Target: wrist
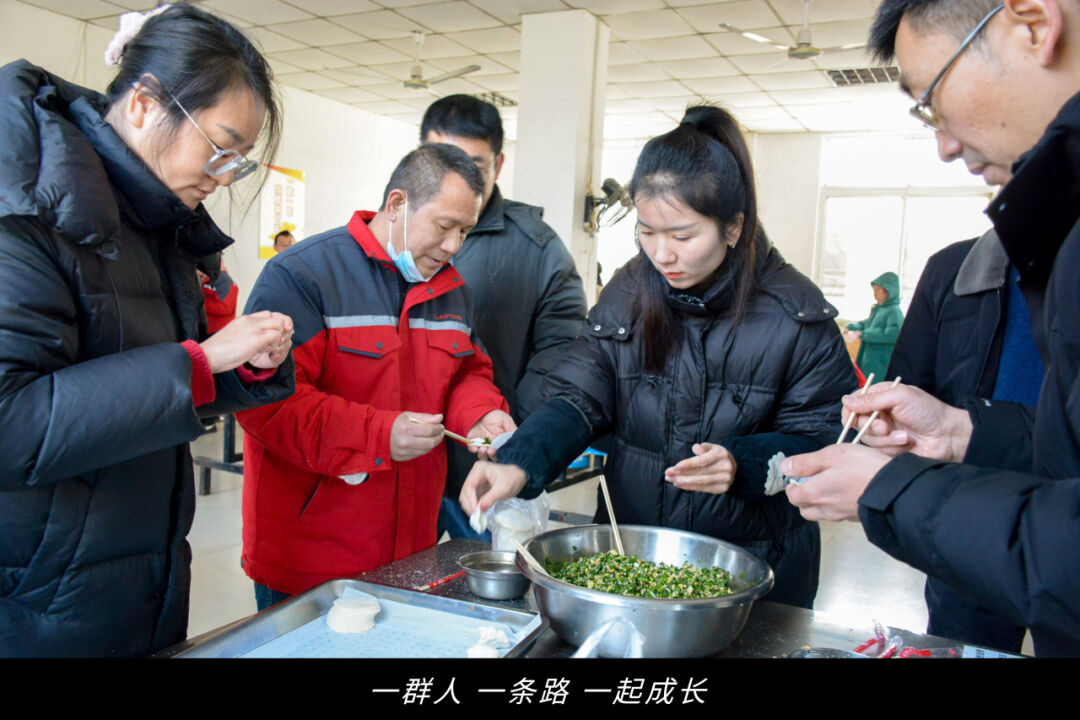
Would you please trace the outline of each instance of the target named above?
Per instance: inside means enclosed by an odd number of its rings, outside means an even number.
[[[208,340],[201,343],[197,343],[198,347],[202,352],[205,358],[207,364],[212,374],[218,374],[225,371],[225,368],[220,367],[216,362],[216,360],[212,346],[208,347]]]
[[[973,423],[967,410],[950,407],[948,411],[950,416],[948,425],[949,429],[947,435],[949,448],[948,457],[944,458],[950,462],[962,462],[970,442],[973,430]]]
[[[527,475],[524,469],[516,466],[512,466],[515,472],[514,478],[514,489],[513,496],[515,497],[523,491],[527,483]]]
[[[187,351],[192,363],[191,384],[193,404],[196,407],[210,403],[215,399],[216,393],[212,368],[201,345],[192,340],[182,342],[182,347]]]

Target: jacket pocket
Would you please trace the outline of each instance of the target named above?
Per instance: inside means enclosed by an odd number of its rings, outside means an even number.
[[[350,354],[377,359],[381,359],[401,348],[401,341],[397,333],[397,328],[388,326],[372,326],[368,327],[339,328],[332,330],[332,344],[336,345],[339,351]]]
[[[468,336],[463,332],[451,330],[441,330],[439,331],[429,331],[427,335],[428,345],[433,348],[447,353],[456,358],[461,358],[475,354],[476,350]]]

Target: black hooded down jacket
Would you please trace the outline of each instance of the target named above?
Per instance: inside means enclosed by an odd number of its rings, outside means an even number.
[[[203,430],[191,398],[192,362],[181,341],[205,335],[205,318],[195,267],[201,256],[213,256],[232,241],[218,230],[203,209],[189,210],[156,178],[103,119],[104,98],[21,61],[0,70],[0,385],[0,656],[140,656],[182,640],[186,632],[191,554],[186,538],[194,511],[193,469],[187,443]],[[246,387],[233,372],[215,376],[216,402],[198,409],[206,416],[283,399],[292,391],[293,364],[290,358],[269,381]]]
[[[839,432],[840,398],[857,387],[854,369],[834,320],[837,311],[826,302],[819,289],[793,267],[761,235],[756,275],[759,288],[737,328],[728,313],[730,281],[722,275],[698,303],[683,295],[668,295],[682,322],[683,342],[669,357],[663,375],[644,370],[644,338],[635,312],[635,273],[654,271],[642,255],[630,262],[605,287],[580,336],[546,380],[549,401],[525,422],[513,439],[499,451],[499,462],[523,466],[530,480],[524,495],[534,494],[590,439],[611,431],[615,440],[605,468],[615,513],[621,523],[663,526],[700,532],[739,544],[772,564],[778,581],[771,599],[809,607],[816,590],[820,544],[817,524],[805,522],[784,495],[763,496],[767,459],[780,450],[789,455],[814,450],[835,439]],[[724,445],[739,464],[735,484],[726,495],[681,490],[664,480],[664,469],[693,455],[691,447],[700,441]],[[598,519],[607,517],[600,501]]]

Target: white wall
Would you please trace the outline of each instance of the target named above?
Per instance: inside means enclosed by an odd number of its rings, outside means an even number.
[[[24,58],[63,78],[103,92],[115,73],[114,69],[105,65],[103,57],[104,51],[113,36],[113,31],[12,0],[0,0],[0,65]]]
[[[814,241],[818,223],[822,135],[814,133],[785,133],[781,134],[757,134],[749,139],[756,174],[760,220],[768,235],[787,260],[807,276],[813,279]]]

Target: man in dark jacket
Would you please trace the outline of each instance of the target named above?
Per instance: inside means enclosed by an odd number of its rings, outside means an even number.
[[[519,423],[540,403],[540,385],[545,375],[559,360],[585,321],[586,303],[582,282],[567,248],[554,231],[542,219],[543,209],[503,198],[496,183],[503,164],[503,130],[498,110],[492,105],[467,95],[452,95],[434,102],[425,112],[420,131],[421,142],[443,142],[459,146],[474,160],[484,179],[483,203],[479,220],[452,261],[474,298],[475,330],[493,360],[495,384],[509,403],[514,420]],[[440,515],[440,535],[444,528],[454,537],[480,537],[472,531],[455,500],[476,457],[452,442],[447,442],[449,465],[444,503]]]
[[[1029,315],[1017,282],[1017,271],[1011,265],[994,229],[977,239],[958,242],[936,253],[928,261],[921,276],[895,348],[887,377],[899,376],[948,404],[956,405],[979,397],[1014,402],[1031,407],[1037,404],[1043,370],[1031,330]],[[928,633],[1013,652],[1020,652],[1026,628],[998,617],[935,577],[927,577],[925,596],[929,614]]]
[[[928,259],[912,297],[907,316],[896,343],[885,379],[900,375],[905,383],[922,389],[950,405],[975,397],[991,397],[1001,352],[1000,321],[1005,314],[1002,306],[1008,260],[995,232],[991,229],[983,237],[954,243],[936,253]]]
[[[975,1],[946,3],[887,0],[880,6],[870,45],[882,60],[895,54],[902,70],[901,85],[920,101],[913,110],[936,130],[942,158],[963,157],[969,168],[995,183],[1014,175],[988,210],[1009,260],[1021,271],[1019,285],[1031,314],[1033,332],[1046,369],[1037,411],[1007,402],[979,400],[955,409],[908,385],[845,400],[846,410],[862,414],[881,409],[883,416],[863,440],[879,449],[843,445],[784,461],[783,472],[811,479],[788,489],[789,497],[809,519],[861,519],[869,539],[891,554],[961,590],[996,613],[1031,630],[1037,655],[1080,655],[1080,573],[1074,556],[1080,540],[1076,511],[1080,498],[1080,371],[1080,289],[1074,274],[1080,259],[1080,95],[1080,4],[1072,0],[1032,0],[1020,10],[1014,0],[998,6]],[[983,48],[964,51],[981,32]],[[1031,446],[1016,440],[1031,435]]]

